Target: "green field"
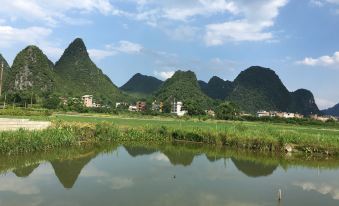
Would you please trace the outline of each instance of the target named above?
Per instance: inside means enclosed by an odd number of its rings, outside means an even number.
[[[157,139],[159,141],[162,137],[167,140],[195,142],[218,145],[269,151],[282,151],[287,144],[292,145],[296,150],[311,153],[324,153],[337,154],[339,151],[339,128],[323,126],[305,126],[286,124],[255,122],[225,121],[219,121],[213,120],[201,121],[197,119],[182,119],[158,117],[132,117],[92,114],[80,115],[56,114],[49,117],[44,117],[32,116],[27,118],[34,120],[50,120],[55,124],[62,124],[63,126],[61,130],[65,130],[65,125],[69,125],[77,123],[74,127],[83,127],[81,125],[89,125],[95,132],[98,125],[104,125],[104,127],[111,127],[115,129],[114,133],[117,137],[116,140],[128,141],[131,135],[131,141],[138,141],[138,139],[145,141]],[[3,139],[7,133],[1,133],[0,144],[7,144]],[[62,135],[55,131],[49,131],[54,134]],[[8,152],[9,150],[4,146],[2,150]],[[110,137],[109,140],[114,141],[114,137]],[[71,136],[79,136],[79,134],[73,134]],[[156,135],[156,138],[151,137]],[[87,134],[80,134],[85,136]],[[80,141],[87,141],[86,139]]]

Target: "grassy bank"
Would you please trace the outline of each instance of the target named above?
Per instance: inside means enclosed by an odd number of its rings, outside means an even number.
[[[126,119],[120,118],[59,116],[52,118],[53,126],[47,130],[30,132],[22,130],[13,132],[4,132],[0,133],[0,153],[12,154],[39,151],[46,151],[58,148],[83,145],[104,144],[107,142],[113,142],[120,143],[124,142],[159,143],[167,143],[177,141],[201,143],[219,146],[225,146],[255,150],[266,151],[283,152],[286,145],[292,145],[294,149],[302,152],[313,153],[339,154],[339,130],[328,128],[307,127],[264,123],[242,122],[216,122],[190,121],[167,119]]]

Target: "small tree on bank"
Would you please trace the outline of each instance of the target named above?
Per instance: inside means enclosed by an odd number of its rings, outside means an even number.
[[[222,103],[217,107],[215,112],[216,114],[216,118],[219,119],[226,120],[233,119],[238,115],[240,110],[238,106],[235,104],[231,102],[226,102]]]

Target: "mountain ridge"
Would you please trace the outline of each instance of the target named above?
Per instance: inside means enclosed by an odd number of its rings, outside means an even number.
[[[40,94],[52,92],[56,89],[56,80],[57,78],[53,70],[54,65],[42,51],[37,47],[33,45],[30,45],[18,53],[13,62],[13,64],[9,72],[8,77],[6,81],[7,86],[6,87],[7,91],[12,92],[32,92],[36,94]]]
[[[120,87],[120,89],[126,92],[137,93],[148,94],[148,95],[152,94],[158,90],[163,83],[164,82],[152,76],[149,76],[138,73],[137,73],[131,77],[124,85]]]
[[[334,106],[327,109],[321,111],[323,114],[333,116],[339,117],[339,103],[335,105]]]
[[[101,101],[106,104],[113,104],[114,101],[118,101],[126,98],[118,88],[116,85],[114,85],[110,78],[101,71],[90,58],[85,45],[82,39],[76,38],[66,49],[63,54],[60,58],[55,65],[55,72],[60,76],[63,81],[63,87],[59,91],[60,93],[73,96],[81,96],[87,94],[92,94],[97,99]]]

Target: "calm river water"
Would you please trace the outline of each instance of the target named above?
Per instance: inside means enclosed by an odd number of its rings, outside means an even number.
[[[59,206],[96,205],[100,206],[113,205],[159,205],[163,206],[192,205],[224,205],[240,206],[267,205],[339,205],[339,159],[304,156],[300,157],[290,156],[278,156],[271,154],[261,154],[223,149],[217,149],[188,145],[144,146],[139,145],[129,146],[117,146],[113,145],[102,148],[94,148],[72,149],[21,156],[0,156],[0,206],[29,206],[42,205]],[[278,201],[278,190],[282,190],[282,201]]]

